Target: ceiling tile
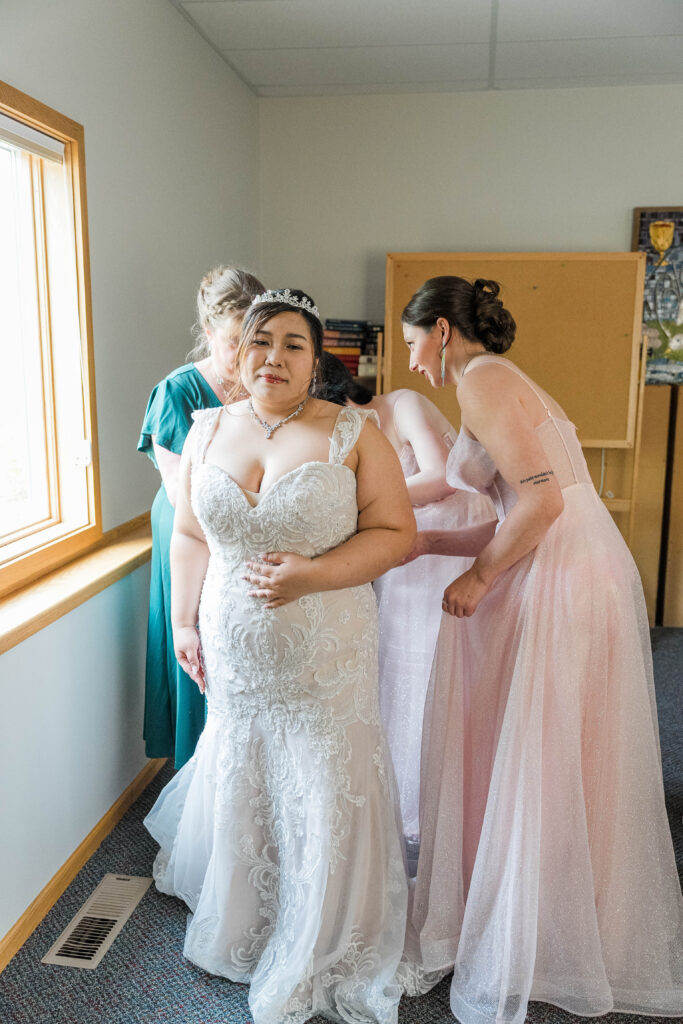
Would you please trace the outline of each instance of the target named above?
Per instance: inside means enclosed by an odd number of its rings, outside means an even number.
[[[336,0],[251,0],[239,2],[214,2],[183,0],[183,8],[220,50],[350,46],[430,44],[442,42],[455,43],[488,42],[491,22],[491,0],[391,0]]]
[[[683,80],[683,36],[539,42],[500,43],[496,50],[496,86],[501,87],[502,80],[513,80],[518,78],[547,80],[589,77],[628,76],[632,81],[635,76],[677,75]]]
[[[455,46],[362,47],[353,48],[226,51],[226,58],[239,74],[253,86],[359,84],[437,81],[456,81],[487,78],[490,49],[484,43]]]
[[[561,2],[546,0],[499,0],[497,36],[499,41],[550,40],[594,38],[613,36],[650,36],[683,33],[683,3],[679,0],[565,0]]]

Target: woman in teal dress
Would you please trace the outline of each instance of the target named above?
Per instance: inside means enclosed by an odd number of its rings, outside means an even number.
[[[149,400],[137,449],[147,454],[161,475],[162,484],[152,505],[151,518],[153,538],[146,666],[144,725],[143,732],[147,757],[173,757],[176,769],[182,767],[192,755],[205,722],[205,699],[194,682],[178,665],[174,652],[171,625],[171,593],[169,555],[180,454],[195,410],[216,407],[226,403],[233,380],[234,359],[244,313],[254,297],[266,289],[254,276],[237,268],[221,266],[209,272],[201,282],[197,298],[197,346],[188,356],[189,362],[173,371],[152,390]]]

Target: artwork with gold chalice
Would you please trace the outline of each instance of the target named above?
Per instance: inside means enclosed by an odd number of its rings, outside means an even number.
[[[670,264],[664,258],[667,251],[671,248],[674,238],[675,226],[675,222],[671,220],[658,220],[649,224],[649,236],[653,247],[659,255],[659,258],[655,265],[657,267],[669,266]]]
[[[635,211],[634,247],[646,252],[647,260],[643,308],[643,340],[647,347],[646,383],[683,383],[683,209],[658,210],[643,208]]]

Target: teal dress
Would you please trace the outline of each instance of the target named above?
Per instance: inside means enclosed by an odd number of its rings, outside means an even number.
[[[144,737],[147,757],[173,757],[176,769],[182,767],[191,757],[204,726],[206,701],[195,683],[179,666],[173,650],[171,620],[170,541],[173,527],[174,511],[162,483],[151,507],[152,543],[150,599],[147,642],[144,723]],[[156,386],[150,396],[137,449],[147,454],[156,467],[152,438],[165,449],[180,455],[191,425],[193,411],[220,406],[220,401],[192,363],[175,370]]]

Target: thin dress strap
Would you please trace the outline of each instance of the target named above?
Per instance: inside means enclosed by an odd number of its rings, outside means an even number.
[[[575,480],[579,479],[574,461],[568,447],[562,432],[557,424],[557,417],[554,416],[544,399],[534,385],[524,373],[514,364],[505,359],[501,359],[493,354],[486,353],[482,353],[470,359],[463,372],[464,376],[474,358],[488,357],[493,362],[497,365],[502,365],[508,368],[518,376],[529,387],[539,400],[545,409],[547,417],[552,423],[564,449],[573,473]]]
[[[192,450],[192,464],[200,464],[204,462],[207,449],[215,434],[219,423],[219,416],[224,411],[222,407],[203,410],[197,410],[192,413],[193,424],[192,431],[194,438]]]
[[[500,359],[496,355],[488,353],[483,353],[473,356],[467,364],[463,373],[463,377],[467,372],[474,358],[479,359],[483,357],[491,360],[497,365],[505,366],[522,379],[533,392],[542,404],[546,412],[547,416],[553,418],[550,409],[540,393],[524,373],[514,364],[505,359]]]
[[[342,407],[338,414],[330,441],[329,463],[339,465],[343,464],[357,442],[364,423],[369,417],[379,428],[379,419],[375,410],[359,410],[347,407]]]

